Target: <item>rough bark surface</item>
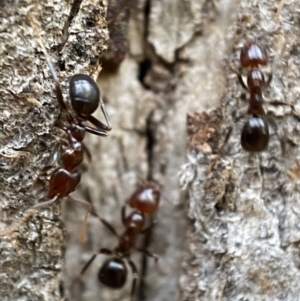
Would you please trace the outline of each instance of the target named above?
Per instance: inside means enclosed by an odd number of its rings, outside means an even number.
[[[98,74],[99,60],[95,60],[105,51],[108,37],[105,18],[107,2],[103,1],[77,1],[80,7],[74,14],[74,3],[67,1],[28,1],[2,1],[0,12],[0,128],[0,154],[1,228],[4,228],[21,217],[27,209],[38,203],[39,198],[35,191],[34,183],[42,169],[47,163],[54,148],[64,136],[63,132],[54,125],[59,112],[50,72],[28,19],[29,14],[35,18],[45,44],[60,78],[64,95],[67,95],[68,78],[75,73],[86,73],[93,75]],[[63,226],[60,220],[60,204],[42,210],[9,237],[0,237],[0,300],[5,301],[20,300],[25,301],[60,300],[62,296],[62,273],[65,248]],[[62,35],[65,24],[68,31],[68,38],[62,49],[61,44],[64,40]],[[94,26],[87,27],[89,19],[94,19]],[[41,183],[47,187],[47,179],[41,179]]]
[[[135,300],[181,300],[179,278],[182,273],[182,251],[187,244],[186,237],[188,222],[186,215],[188,200],[184,193],[180,192],[178,181],[178,171],[185,161],[186,147],[186,113],[219,104],[225,88],[224,59],[228,58],[225,41],[225,29],[234,19],[236,2],[220,1],[220,7],[216,7],[213,2],[194,0],[185,1],[163,0],[148,1],[140,0],[131,6],[131,13],[128,25],[121,16],[120,31],[128,34],[128,53],[118,69],[113,71],[106,64],[98,79],[102,93],[108,100],[107,107],[112,120],[113,130],[107,139],[102,140],[89,136],[88,146],[93,154],[93,164],[86,163],[88,172],[82,181],[80,193],[77,198],[91,201],[99,214],[113,224],[120,234],[123,230],[120,217],[120,209],[141,178],[155,180],[161,185],[163,196],[157,216],[158,225],[153,229],[148,249],[160,256],[159,267],[155,266],[151,258],[145,259],[135,252],[133,259],[138,266],[140,280]],[[68,208],[67,231],[70,235],[66,258],[66,279],[71,283],[94,252],[101,247],[113,248],[118,244],[116,240],[95,217],[90,216],[86,242],[83,246],[78,246],[78,235],[71,235],[79,231],[80,224],[75,222],[83,218],[84,210],[75,212]],[[109,290],[98,282],[97,274],[105,257],[100,254],[93,264],[70,292],[70,300],[129,300],[132,276],[129,272],[126,288],[116,291]],[[120,48],[117,53],[123,53],[127,50],[123,43],[119,43]],[[123,41],[121,36],[117,36],[118,41]]]
[[[104,59],[99,81],[102,94],[107,100],[107,107],[114,129],[106,140],[89,134],[86,143],[92,155],[92,162],[85,161],[80,189],[73,194],[75,198],[91,202],[98,213],[104,217],[121,233],[120,209],[141,178],[158,181],[164,194],[157,217],[158,224],[149,236],[138,242],[160,256],[159,266],[135,251],[132,259],[140,270],[136,300],[299,300],[299,162],[299,120],[289,106],[268,105],[268,100],[277,100],[296,105],[299,94],[299,3],[295,0],[287,1],[277,25],[275,20],[278,1],[258,0],[141,0],[125,1],[111,1],[113,14],[108,14],[112,49]],[[106,35],[104,19],[106,1],[82,1],[79,11],[68,1],[43,1],[43,5],[30,0],[6,2],[1,9],[0,79],[1,113],[0,118],[1,134],[1,223],[5,226],[19,217],[23,212],[37,201],[32,188],[33,181],[47,161],[55,144],[61,139],[62,132],[53,126],[58,114],[57,106],[49,72],[27,20],[28,11],[32,11],[38,20],[45,44],[57,66],[65,94],[69,76],[77,72],[96,73],[98,59],[104,50]],[[0,300],[60,300],[59,290],[64,252],[63,226],[57,218],[59,206],[42,211],[10,238],[0,238]],[[71,286],[81,269],[95,251],[102,247],[113,249],[118,242],[93,215],[89,218],[85,244],[78,244],[78,235],[85,210],[79,206],[67,203],[63,220],[66,225],[66,252],[63,278],[66,298],[73,301],[129,300],[132,277],[130,269],[126,286],[114,292],[98,283],[97,274],[105,256],[99,256],[77,284]],[[270,63],[264,70],[267,74],[275,60],[272,83],[264,92],[271,131],[269,149],[261,154],[248,154],[240,148],[240,133],[247,116],[235,121],[247,111],[246,96],[229,64],[237,66],[240,46],[250,38],[256,38],[269,49]],[[211,172],[205,173],[221,145],[230,126],[233,131],[221,157]],[[66,22],[70,27],[70,35],[60,50],[62,30]],[[95,28],[102,31],[97,42],[87,33]],[[189,197],[180,191],[177,175],[181,165],[180,185],[188,189]],[[84,17],[92,10],[100,19]],[[101,8],[95,12],[90,5]],[[188,141],[187,164],[185,159]]]
[[[299,283],[299,116],[299,39],[299,1],[289,1],[283,8],[278,25],[275,21],[278,4],[274,1],[241,1],[237,18],[228,32],[226,44],[230,46],[226,68],[227,88],[222,99],[222,107],[209,113],[198,113],[190,114],[188,119],[189,143],[188,163],[183,167],[181,180],[182,184],[189,187],[190,203],[189,215],[194,221],[194,228],[189,231],[189,239],[184,261],[185,273],[180,280],[184,300],[300,300]],[[266,47],[270,56],[269,67],[264,69],[265,74],[270,74],[273,61],[273,79],[270,86],[264,91],[266,111],[271,133],[268,149],[260,154],[249,154],[240,147],[240,135],[243,125],[247,119],[247,102],[243,101],[245,96],[236,76],[229,67],[229,63],[238,66],[239,49],[248,39],[257,39]],[[230,126],[233,126],[233,131],[221,157],[213,170],[207,173],[208,167]],[[275,100],[294,105],[297,112],[292,112],[291,107],[287,105],[273,105],[267,102]]]

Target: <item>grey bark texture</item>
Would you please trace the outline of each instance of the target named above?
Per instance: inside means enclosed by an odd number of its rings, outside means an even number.
[[[189,144],[188,162],[182,170],[181,184],[189,187],[190,203],[189,215],[194,221],[194,229],[190,230],[187,249],[184,258],[185,273],[180,282],[183,292],[182,300],[300,300],[299,281],[299,108],[299,6],[299,1],[289,1],[283,8],[277,25],[276,21],[276,12],[280,1],[241,1],[236,20],[226,34],[227,53],[226,74],[227,82],[221,108],[209,113],[190,114],[188,122]],[[269,66],[264,69],[265,74],[269,74],[273,64],[273,80],[264,92],[266,113],[271,133],[268,149],[260,154],[249,154],[240,148],[240,135],[243,125],[247,119],[247,104],[244,93],[234,73],[229,67],[229,63],[238,66],[239,47],[248,39],[256,39],[266,46],[270,57]],[[221,157],[213,170],[207,173],[210,160],[214,157],[216,145],[220,146],[231,125],[233,131]],[[289,105],[272,105],[270,101],[282,102],[295,105],[296,112],[292,111]]]
[[[123,8],[124,14],[115,9],[116,19],[121,18],[118,51],[110,53],[99,77],[99,85],[112,121],[113,130],[107,139],[89,135],[85,142],[92,155],[92,162],[86,160],[82,166],[83,175],[80,187],[71,197],[91,202],[98,214],[105,217],[120,234],[123,229],[120,216],[121,206],[142,179],[157,181],[161,186],[163,196],[157,216],[157,224],[147,238],[138,242],[161,258],[157,267],[152,260],[135,251],[132,258],[139,270],[139,281],[135,300],[299,300],[299,155],[299,129],[297,115],[289,106],[267,104],[269,99],[294,104],[296,111],[299,92],[299,30],[300,6],[297,0],[288,1],[282,10],[279,22],[275,22],[279,1],[255,0],[206,1],[202,0],[138,0],[128,2]],[[70,24],[69,36],[59,58],[57,47],[62,39],[62,30],[70,14],[72,2],[48,1],[36,4],[30,0],[5,3],[1,9],[1,88],[1,152],[1,223],[5,226],[20,217],[24,211],[37,201],[32,188],[34,180],[45,165],[54,147],[61,139],[62,132],[53,126],[58,114],[57,105],[49,72],[27,20],[28,11],[34,11],[47,48],[58,71],[62,60],[67,71],[59,72],[64,91],[67,95],[67,80],[73,74],[80,72],[95,75],[99,66],[90,64],[104,52],[107,35],[104,18],[106,1],[83,1]],[[76,204],[65,202],[62,216],[58,206],[44,209],[10,237],[0,239],[0,300],[60,300],[61,296],[73,301],[130,300],[131,272],[124,288],[114,292],[98,283],[97,274],[105,257],[100,255],[76,284],[72,284],[89,258],[101,247],[113,249],[118,242],[92,214],[89,218],[85,244],[79,244],[78,237],[85,210]],[[246,40],[255,38],[265,45],[270,56],[270,63],[263,71],[270,74],[273,61],[273,82],[264,92],[271,133],[268,150],[260,154],[248,154],[240,148],[240,133],[247,116],[241,118],[247,111],[246,95],[229,65],[238,66],[239,49]],[[230,126],[233,132],[214,168],[209,173],[209,166],[221,147]],[[92,11],[98,15],[97,26],[89,28],[80,16]],[[98,42],[93,44],[93,35],[84,35],[89,29],[98,31]],[[124,59],[118,68],[110,68],[115,57],[118,64]],[[101,8],[98,12],[91,9],[93,4]],[[59,295],[59,282],[65,290]],[[63,223],[67,228],[64,236]],[[100,110],[96,117],[102,118]],[[188,195],[180,189],[187,189]]]
[[[58,73],[64,95],[68,95],[67,87],[69,77],[75,73],[87,73],[94,76],[98,71],[99,63],[90,64],[90,60],[100,56],[106,49],[108,34],[105,17],[107,1],[82,1],[79,10],[70,17],[72,11],[72,3],[65,1],[2,1],[0,12],[0,101],[1,163],[0,187],[1,195],[1,229],[16,221],[33,205],[38,203],[39,199],[34,183],[42,169],[46,166],[55,147],[64,137],[63,131],[54,126],[59,112],[52,79],[44,57],[28,19],[29,14],[35,18],[43,40]],[[63,224],[60,220],[60,204],[42,210],[9,237],[0,237],[0,300],[4,301],[21,300],[40,301],[61,300],[62,273],[65,249]],[[62,34],[65,23],[68,30],[68,39],[59,54],[57,49],[62,42]],[[91,18],[97,26],[86,28],[86,24]],[[65,66],[59,73],[58,60]],[[39,183],[47,185],[42,177]],[[81,48],[81,53],[75,51]]]

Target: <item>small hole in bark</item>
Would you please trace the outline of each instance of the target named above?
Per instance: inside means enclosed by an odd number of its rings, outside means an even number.
[[[152,66],[152,62],[148,59],[147,59],[143,61],[139,64],[139,73],[138,78],[139,80],[142,84],[144,88],[149,89],[150,89],[149,85],[147,85],[144,81],[146,74],[147,76],[148,71],[151,67]]]

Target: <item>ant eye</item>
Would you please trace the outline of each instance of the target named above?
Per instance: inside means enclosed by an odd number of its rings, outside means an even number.
[[[100,91],[97,85],[93,79],[89,76],[84,74],[77,74],[72,76],[70,80],[69,87],[69,93],[72,107],[77,114],[83,116],[90,115],[95,112],[98,107],[100,99]]]

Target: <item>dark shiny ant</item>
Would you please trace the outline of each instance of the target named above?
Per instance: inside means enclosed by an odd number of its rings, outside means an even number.
[[[146,250],[135,247],[137,236],[149,230],[154,225],[152,220],[150,226],[146,227],[146,215],[152,219],[158,208],[160,200],[160,191],[157,185],[152,182],[146,182],[141,185],[131,196],[127,201],[127,204],[134,210],[126,217],[125,206],[122,207],[121,216],[122,222],[125,228],[124,232],[119,236],[113,226],[104,219],[99,216],[98,217],[103,224],[118,238],[119,242],[115,249],[112,250],[104,248],[99,249],[89,260],[82,269],[78,277],[73,283],[73,285],[81,278],[88,268],[99,254],[112,255],[102,265],[98,273],[98,278],[101,283],[112,289],[120,289],[125,285],[128,274],[126,263],[127,261],[132,271],[133,277],[131,289],[131,298],[134,294],[136,285],[137,273],[137,269],[135,263],[130,258],[131,252],[135,249],[153,258],[157,262],[159,258]]]
[[[263,107],[263,102],[264,102],[262,93],[263,89],[269,85],[272,79],[272,71],[266,82],[263,71],[258,66],[266,66],[268,63],[268,56],[264,47],[255,41],[248,41],[243,45],[240,55],[240,60],[241,68],[248,68],[247,79],[247,84],[245,83],[241,74],[235,67],[231,66],[236,73],[241,86],[250,93],[248,112],[248,114],[252,115],[248,121],[245,124],[242,130],[241,137],[241,145],[246,151],[253,152],[261,152],[267,148],[269,140],[269,127],[265,117],[265,111]],[[232,126],[227,133],[223,144],[219,150],[217,155],[210,164],[207,169],[207,173],[211,171],[220,157],[232,133]],[[275,101],[272,103],[287,105],[287,104]],[[245,115],[241,115],[237,120],[241,119]]]
[[[268,62],[268,56],[266,50],[254,40],[246,42],[241,51],[240,58],[241,68],[249,68],[247,75],[247,83],[246,85],[240,73],[238,73],[238,79],[243,88],[249,91],[250,95],[248,113],[252,115],[252,116],[244,125],[241,136],[241,144],[244,149],[251,152],[260,152],[267,148],[269,140],[269,127],[267,122],[264,117],[265,113],[263,106],[263,101],[262,90],[271,83],[272,76],[272,72],[267,81],[265,81],[265,77],[263,73],[259,68],[260,65],[265,66]]]
[[[19,220],[0,232],[0,236],[7,235],[14,231],[22,224],[27,221],[29,217],[33,215],[37,209],[51,204],[62,198],[67,196],[75,190],[81,179],[81,173],[76,169],[83,160],[85,148],[82,142],[85,136],[86,131],[93,134],[101,136],[107,136],[107,131],[111,131],[111,123],[104,105],[100,97],[100,92],[98,86],[90,76],[82,74],[77,74],[71,77],[69,84],[69,93],[71,105],[75,114],[70,113],[64,101],[58,77],[49,57],[41,38],[34,19],[30,15],[29,20],[36,34],[39,44],[42,49],[54,80],[56,95],[61,111],[65,114],[68,122],[68,126],[62,126],[67,135],[67,140],[61,143],[53,155],[54,161],[60,160],[62,166],[55,169],[51,175],[47,194],[45,198],[47,200],[36,205],[27,210]],[[91,115],[97,108],[101,101],[101,109],[104,115],[107,126]],[[85,218],[85,223],[91,208],[90,204],[86,202],[75,200],[85,205],[89,208]],[[94,128],[83,124],[84,121],[89,121],[96,127]]]

